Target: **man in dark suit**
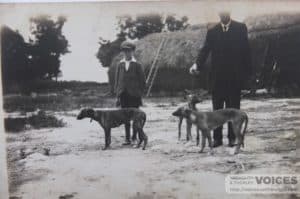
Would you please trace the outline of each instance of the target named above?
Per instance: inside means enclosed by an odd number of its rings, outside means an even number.
[[[235,21],[230,18],[230,12],[224,11],[219,13],[220,23],[208,30],[204,45],[200,50],[195,64],[190,69],[190,74],[197,74],[199,70],[201,70],[209,54],[211,53],[211,85],[213,109],[215,110],[224,108],[224,103],[226,108],[235,108],[240,109],[241,91],[243,85],[250,76],[251,72],[251,58],[246,25]],[[222,126],[214,131],[213,137],[214,139],[214,148],[223,144]],[[229,146],[232,147],[235,142],[235,136],[232,130],[231,123],[228,126],[228,132]]]
[[[139,108],[142,104],[142,97],[145,87],[145,77],[143,69],[140,63],[137,62],[133,55],[135,48],[135,44],[125,41],[121,45],[121,50],[124,54],[124,58],[120,62],[117,67],[115,77],[115,90],[117,98],[118,104],[123,108]],[[126,139],[124,145],[128,145],[131,143],[130,138],[130,123],[125,123],[125,130],[126,134],[125,135]],[[137,138],[133,137],[133,138],[134,141]],[[133,135],[137,135],[134,132]]]

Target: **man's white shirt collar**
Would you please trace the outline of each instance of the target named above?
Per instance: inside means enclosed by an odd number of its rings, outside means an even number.
[[[130,63],[131,62],[136,62],[136,60],[134,56],[132,56],[131,60],[127,60],[124,58],[119,62],[124,62],[125,63],[125,67],[126,71],[128,71]]]
[[[229,29],[231,23],[231,19],[227,24],[223,24],[221,21],[221,24],[223,32],[227,32]]]

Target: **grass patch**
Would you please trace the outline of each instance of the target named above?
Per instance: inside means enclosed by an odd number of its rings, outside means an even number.
[[[56,118],[55,116],[46,114],[46,112],[44,111],[39,111],[38,113],[28,117],[10,118],[5,118],[5,119],[4,123],[6,132],[18,132],[23,131],[29,128],[37,129],[46,128],[55,128],[64,127],[65,123],[61,120]]]
[[[90,91],[88,90],[84,92],[72,92],[69,94],[56,93],[58,94],[56,95],[49,96],[41,94],[37,94],[37,96],[11,95],[4,96],[4,102],[3,106],[5,111],[9,113],[14,112],[32,112],[38,109],[42,110],[61,111],[70,111],[75,109],[79,109],[82,107],[91,107],[96,108],[107,107],[111,107],[115,106],[115,98],[109,98],[102,96],[102,92]],[[94,92],[94,94],[90,93]]]
[[[69,92],[70,90],[79,92],[84,91],[88,89],[98,89],[107,90],[109,87],[108,83],[89,82],[73,81],[62,81],[42,80],[38,80],[33,82],[32,82],[26,86],[27,91],[25,93],[24,86],[26,85],[21,85],[17,83],[12,83],[9,85],[5,85],[5,90],[4,94],[12,94],[17,93],[30,94],[31,92],[42,93],[64,92]]]
[[[32,112],[38,109],[42,110],[61,111],[69,111],[83,107],[110,107],[115,105],[115,99],[109,98],[106,96],[110,89],[108,84],[104,84],[84,82],[78,82],[74,81],[72,82],[53,82],[49,83],[49,89],[41,90],[41,92],[33,93],[31,95],[13,94],[8,94],[4,95],[3,107],[6,112]]]

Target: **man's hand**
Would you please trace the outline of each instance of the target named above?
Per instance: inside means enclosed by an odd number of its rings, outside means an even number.
[[[192,68],[191,66],[189,70],[190,74],[194,75],[195,74],[199,74],[199,71],[197,69],[197,65],[195,62],[192,66]]]
[[[120,98],[118,96],[116,103],[116,107],[120,107],[121,105]]]

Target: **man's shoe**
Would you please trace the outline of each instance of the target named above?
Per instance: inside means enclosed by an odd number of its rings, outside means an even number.
[[[222,144],[222,142],[218,142],[214,141],[213,144],[214,149],[215,148],[221,146]]]
[[[234,147],[235,145],[235,141],[233,140],[229,140],[228,147]]]
[[[123,146],[127,145],[131,145],[131,142],[130,141],[126,141],[122,144]]]
[[[228,147],[234,147],[235,145],[235,144],[230,142],[229,144],[228,142]]]

